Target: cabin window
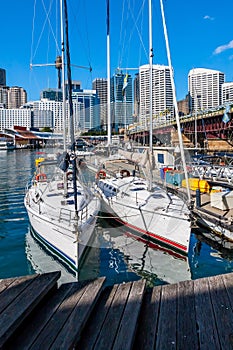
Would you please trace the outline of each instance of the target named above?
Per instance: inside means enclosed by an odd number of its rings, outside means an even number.
[[[166,198],[161,194],[153,194],[153,198],[155,198],[159,199]]]

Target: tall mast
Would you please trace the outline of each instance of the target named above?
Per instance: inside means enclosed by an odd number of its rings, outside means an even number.
[[[63,150],[66,151],[66,102],[65,83],[65,68],[64,41],[64,34],[63,15],[63,0],[60,0],[60,13],[61,21],[60,19],[61,29],[60,27],[61,33],[61,40],[62,60],[62,92],[63,100],[62,107],[63,127]]]
[[[189,203],[191,200],[191,196],[189,187],[188,182],[188,176],[186,163],[185,158],[183,142],[181,130],[179,117],[178,106],[176,97],[176,93],[174,80],[174,76],[171,61],[170,50],[169,46],[168,37],[165,19],[164,12],[163,4],[163,0],[160,0],[161,11],[163,24],[165,40],[166,44],[168,62],[170,71],[171,84],[172,86],[173,100],[175,112],[179,142],[181,157],[182,162],[184,170],[185,177],[188,197]]]
[[[72,90],[71,65],[70,57],[69,42],[68,17],[67,2],[66,0],[62,0],[64,1],[64,9],[65,25],[66,51],[67,69],[68,91],[69,110],[70,130],[71,152],[72,152],[70,158],[72,164],[73,176],[74,199],[75,212],[77,216],[77,188],[76,179],[77,175],[76,162],[75,147],[74,128],[73,107],[72,94]]]
[[[65,31],[66,55],[67,70],[68,90],[69,113],[69,130],[70,134],[71,150],[74,151],[75,149],[74,127],[74,125],[73,106],[72,95],[72,88],[71,67],[70,55],[69,44],[69,38],[68,21],[67,0],[63,0],[64,2]]]
[[[149,138],[149,146],[150,152],[152,155],[153,149],[153,138],[152,133],[153,135],[152,116],[152,111],[153,105],[152,100],[153,96],[152,91],[152,80],[153,60],[153,56],[152,37],[152,9],[151,0],[149,0],[149,105],[150,103],[149,111],[150,109],[149,120],[150,124],[149,131],[150,129]]]
[[[108,115],[107,124],[108,145],[112,144],[111,143],[111,100],[110,81],[110,34],[109,36],[110,29],[109,20],[110,22],[109,14],[110,16],[109,4],[109,0],[107,0],[107,111]]]

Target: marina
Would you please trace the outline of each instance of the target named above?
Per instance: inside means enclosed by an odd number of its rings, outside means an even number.
[[[174,283],[188,278],[192,280],[215,275],[233,272],[233,253],[202,236],[206,229],[196,228],[191,231],[189,252],[186,261],[170,254],[159,246],[150,246],[145,242],[138,241],[131,237],[127,237],[123,228],[109,227],[108,222],[98,218],[96,227],[94,240],[79,274],[80,280],[105,276],[108,285],[135,280],[145,277],[150,284],[157,285],[168,283]],[[52,271],[59,269],[65,271],[63,281],[74,280],[74,275],[68,271],[34,240],[31,236],[29,222],[23,201],[25,192],[25,186],[28,180],[35,173],[35,159],[40,156],[36,150],[16,150],[12,152],[0,152],[0,226],[1,230],[0,249],[0,255],[1,265],[0,278],[8,278]],[[174,267],[180,265],[179,272],[175,270],[179,270]],[[164,263],[159,265],[160,259]],[[30,237],[30,243],[28,244],[28,237]],[[94,181],[94,177],[89,181]]]
[[[75,64],[76,51],[82,56],[83,49],[76,49],[71,61],[68,24],[77,10],[69,9],[66,1],[61,0],[59,4],[34,8],[30,67],[54,66],[57,71],[57,89],[41,90],[40,101],[27,102],[27,92],[23,88],[7,86],[5,70],[0,68],[1,101],[0,184],[0,349],[7,349],[174,349],[233,349],[233,216],[232,117],[233,109],[232,100],[233,84],[225,84],[224,72],[202,68],[192,68],[188,74],[188,90],[184,100],[177,101],[175,82],[176,63],[172,65],[163,1],[159,1],[161,18],[157,18],[157,10],[149,0],[145,8],[127,9],[126,14],[137,22],[126,26],[124,9],[118,12],[115,4],[106,3],[104,23],[93,2],[87,18],[90,27],[98,28],[98,40],[95,32],[95,56],[101,56],[100,22],[106,24],[107,78],[92,79],[92,90],[83,89],[80,72],[76,81],[71,79],[71,66],[95,72],[96,67]],[[127,54],[122,50],[120,62],[113,68],[114,55],[110,50],[110,36],[118,27],[117,13],[122,15],[121,27],[131,31],[124,35],[128,42],[120,44],[125,48],[133,41],[133,54],[136,59],[138,49],[133,32],[135,26],[146,57],[137,61],[138,68],[123,68]],[[47,52],[46,63],[37,63],[36,53],[45,54],[43,35],[47,22],[55,40],[56,59]],[[96,143],[101,147],[97,147],[80,137],[90,133],[103,135]],[[173,40],[181,37],[171,20],[172,47],[181,51]],[[60,37],[57,41],[52,27],[59,17]],[[41,9],[47,16],[43,28],[37,29],[37,12],[41,28]],[[219,54],[233,45],[224,43],[212,53]],[[52,37],[45,35],[50,42],[48,51],[53,51]],[[82,10],[78,23],[82,22],[86,11]],[[153,28],[156,34],[154,46],[152,38]],[[165,48],[162,47],[161,33],[165,40]],[[100,21],[96,26],[92,13]],[[39,42],[34,47],[37,31]],[[71,41],[80,35],[70,35]],[[117,46],[115,38],[111,49]],[[147,22],[145,34],[143,22]],[[133,78],[132,70],[138,71]]]

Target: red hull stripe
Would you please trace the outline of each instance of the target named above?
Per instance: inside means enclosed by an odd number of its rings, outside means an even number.
[[[123,225],[132,229],[136,231],[140,232],[145,235],[147,235],[153,238],[166,244],[176,248],[185,253],[187,253],[188,247],[187,247],[176,242],[163,237],[152,233],[144,230],[121,220],[120,218],[115,217],[114,219]]]
[[[155,249],[168,253],[168,254],[180,259],[181,259],[185,261],[187,260],[187,256],[186,256],[181,253],[175,252],[175,251],[168,248],[167,249],[159,245],[159,244],[160,243],[156,244],[153,242],[147,240],[149,239],[145,239],[136,235],[132,233],[127,231],[126,233],[125,231],[125,235],[129,237],[133,237],[135,239],[148,245],[150,248]]]

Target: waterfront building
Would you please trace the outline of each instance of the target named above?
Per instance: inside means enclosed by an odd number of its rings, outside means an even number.
[[[173,100],[172,87],[171,85],[170,70],[168,66],[156,64],[152,66],[152,111],[153,123],[158,124],[162,121],[166,120],[170,120],[174,117]],[[139,67],[139,75],[140,97],[140,122],[145,123],[149,123],[150,107],[150,66],[151,65],[147,64]]]
[[[206,110],[210,108],[216,107],[222,104],[222,85],[225,81],[225,77],[224,73],[220,72],[220,71],[202,68],[196,68],[189,71],[188,78],[188,85],[190,100],[190,111],[193,112],[200,110]]]
[[[100,121],[100,127],[106,129],[107,129],[108,112],[107,105],[108,101],[107,100],[107,78],[97,78],[93,80],[92,85],[93,90],[95,90],[98,98],[99,98],[99,103]]]
[[[33,111],[35,115],[35,123],[36,125],[40,125],[40,127],[49,127],[53,128],[54,132],[63,132],[63,124],[64,126],[63,117],[63,102],[55,101],[44,99],[41,100],[33,102]],[[68,100],[66,103],[66,118],[67,122],[66,124],[68,127]],[[51,122],[50,123],[50,125],[46,124],[47,125],[43,125],[42,121],[38,119],[40,118],[42,119],[47,123]]]
[[[233,82],[227,82],[222,84],[222,104],[231,103],[233,103]]]
[[[121,126],[123,127],[132,123],[133,107],[132,79],[131,75],[127,74],[123,74],[121,70],[117,69],[115,73],[111,79],[111,117],[113,126],[117,132]]]
[[[33,128],[40,129],[47,128],[54,129],[54,123],[53,112],[50,110],[40,110],[34,109],[32,115],[32,124]]]
[[[0,86],[6,86],[6,73],[5,69],[0,68]]]
[[[0,130],[8,129],[12,129],[16,126],[20,126],[25,127],[29,130],[32,126],[32,110],[30,109],[6,109],[2,108],[1,110],[0,108]]]

